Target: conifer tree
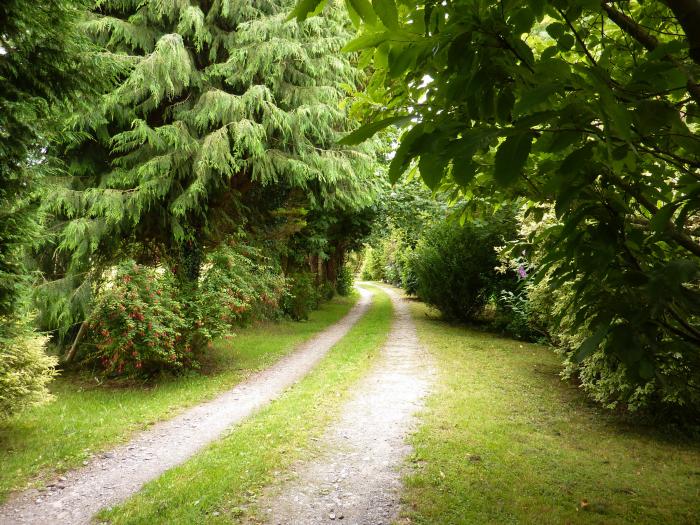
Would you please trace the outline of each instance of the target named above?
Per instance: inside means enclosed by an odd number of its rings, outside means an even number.
[[[58,253],[68,254],[66,278],[56,281],[56,289],[83,289],[85,293],[64,294],[65,301],[52,300],[51,322],[73,327],[83,316],[79,305],[66,303],[90,293],[84,275],[97,275],[101,269],[136,249],[138,258],[152,261],[165,257],[172,260],[182,278],[196,278],[201,246],[226,219],[240,222],[245,213],[246,196],[254,188],[284,196],[303,194],[305,208],[352,210],[369,204],[372,193],[372,148],[338,148],[336,140],[352,127],[342,105],[346,90],[352,90],[362,78],[348,56],[338,52],[348,38],[341,13],[300,24],[284,20],[290,4],[284,1],[204,0],[101,0],[85,28],[115,59],[131,65],[116,89],[106,95],[101,106],[75,123],[85,133],[80,140],[66,145],[63,155],[74,176],[70,184],[57,189],[49,207],[63,225],[58,242]]]
[[[44,339],[33,332],[26,306],[32,281],[27,263],[28,249],[40,240],[43,234],[38,213],[38,203],[47,174],[56,174],[57,166],[46,150],[59,128],[59,113],[83,100],[103,84],[93,68],[95,56],[90,51],[89,41],[81,36],[78,24],[85,10],[82,0],[49,0],[38,2],[4,0],[0,4],[0,418],[46,396],[45,385],[51,377],[52,360],[44,354]]]

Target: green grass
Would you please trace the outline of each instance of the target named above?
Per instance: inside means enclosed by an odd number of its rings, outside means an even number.
[[[139,493],[120,507],[101,513],[99,517],[113,524],[154,524],[239,523],[244,520],[257,519],[256,501],[266,487],[284,479],[293,461],[316,453],[315,441],[338,414],[340,406],[352,391],[352,387],[369,368],[388,335],[392,317],[391,303],[384,292],[377,291],[371,309],[330,352],[311,373],[260,412],[238,426],[228,435],[182,465],[171,470],[149,484]]]
[[[265,368],[301,343],[344,316],[355,302],[355,297],[334,299],[312,314],[308,322],[284,321],[243,329],[232,339],[219,341],[211,350],[206,365],[207,374],[193,374],[161,381],[153,385],[128,384],[104,386],[85,378],[67,377],[57,379],[52,385],[55,401],[26,411],[2,424],[0,430],[0,502],[10,491],[32,485],[39,485],[50,476],[81,464],[91,454],[124,441],[135,432],[159,420],[173,416],[180,409],[193,405],[235,385],[253,372]]]
[[[546,348],[454,326],[427,317],[428,308],[415,302],[412,307],[421,339],[435,357],[441,377],[422,417],[422,426],[412,440],[416,450],[411,459],[412,472],[407,476],[402,523],[427,524],[505,524],[509,523],[594,524],[687,524],[700,522],[700,446],[627,423],[589,404],[578,389],[559,380],[559,359]]]

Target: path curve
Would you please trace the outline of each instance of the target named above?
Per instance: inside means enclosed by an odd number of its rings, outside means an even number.
[[[189,409],[173,419],[156,424],[150,429],[136,436],[132,441],[113,450],[99,455],[83,468],[66,473],[46,491],[29,490],[16,495],[0,508],[0,524],[65,524],[78,525],[90,523],[91,517],[103,508],[116,505],[135,493],[146,483],[186,460],[198,451],[221,436],[225,431],[280,395],[284,390],[307,374],[328,351],[344,336],[366,311],[371,301],[371,292],[358,287],[361,297],[346,316],[273,365],[212,400]]]
[[[353,397],[343,408],[340,420],[330,428],[319,444],[324,451],[319,458],[300,465],[296,470],[298,477],[281,489],[281,493],[269,495],[266,507],[268,522],[273,525],[311,525],[339,523],[350,525],[385,525],[390,523],[398,514],[401,483],[400,467],[411,450],[405,439],[416,426],[415,414],[421,407],[435,377],[434,369],[430,356],[419,343],[406,299],[394,290],[381,286],[390,295],[395,311],[395,318],[388,340],[376,365],[355,387]]]

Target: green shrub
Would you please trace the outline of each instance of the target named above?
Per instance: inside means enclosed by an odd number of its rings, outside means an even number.
[[[415,270],[415,257],[414,250],[408,246],[404,246],[398,254],[397,261],[398,260],[400,281],[398,284],[410,295],[417,295],[417,276]]]
[[[26,407],[47,401],[51,398],[46,386],[55,375],[56,359],[45,354],[46,337],[37,334],[25,326],[11,321],[6,318],[0,317],[0,378],[0,421]]]
[[[462,226],[450,221],[442,222],[425,231],[416,248],[412,267],[415,274],[417,295],[424,301],[438,308],[446,318],[461,321],[473,320],[481,313],[489,298],[494,292],[503,288],[503,281],[512,278],[499,273],[495,270],[498,263],[495,247],[501,245],[513,234],[514,223],[506,214],[490,217],[485,221],[471,222]]]
[[[287,280],[289,284],[289,289],[282,302],[282,310],[286,315],[295,320],[306,320],[311,312],[317,308],[321,300],[321,295],[316,284],[316,275],[310,272],[298,272],[287,275]]]
[[[98,295],[96,304],[88,321],[89,332],[86,345],[89,349],[87,360],[98,364],[107,375],[143,375],[162,370],[174,370],[194,365],[191,340],[200,323],[199,319],[189,323],[186,318],[186,306],[178,296],[177,280],[169,270],[162,268],[153,268],[139,265],[132,261],[128,261],[115,268],[114,276],[105,283]]]
[[[379,248],[366,247],[361,273],[361,279],[369,281],[383,281],[385,277],[384,272],[384,255],[383,250],[380,246]]]
[[[280,312],[280,302],[286,291],[287,286],[284,277],[279,270],[269,264],[269,260],[262,256],[259,251],[252,247],[243,245],[223,245],[205,258],[202,275],[198,287],[190,304],[190,316],[205,333],[206,339],[212,339],[228,333],[234,328],[256,321],[277,318]]]
[[[343,265],[338,273],[336,284],[336,290],[339,295],[344,296],[349,296],[353,289],[354,279],[353,273],[348,265]]]

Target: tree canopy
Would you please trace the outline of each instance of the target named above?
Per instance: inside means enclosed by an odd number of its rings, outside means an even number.
[[[359,52],[374,72],[362,96],[366,125],[343,139],[353,144],[392,124],[406,127],[388,172],[395,182],[407,169],[417,169],[428,187],[449,193],[454,201],[499,202],[521,199],[527,207],[526,217],[538,222],[551,210],[555,218],[535,230],[516,248],[540,251],[536,258],[540,278],[548,277],[553,287],[573,282],[575,293],[566,309],[575,315],[576,327],[590,335],[579,347],[577,359],[584,359],[599,349],[625,366],[629,376],[645,381],[655,377],[664,382],[662,370],[673,367],[684,371],[675,380],[698,386],[700,367],[699,218],[700,196],[700,77],[699,34],[700,4],[694,1],[634,2],[574,0],[484,2],[479,0],[432,2],[347,0],[348,12],[359,33],[344,49]],[[299,1],[292,15],[302,19],[322,8],[323,1]]]
[[[285,2],[213,2],[105,1],[99,2],[83,26],[96,45],[103,47],[111,61],[125,69],[117,84],[91,112],[74,117],[72,140],[62,143],[59,153],[69,168],[68,184],[58,185],[47,201],[47,210],[56,218],[58,263],[48,260],[47,267],[58,268],[56,280],[47,284],[44,302],[49,326],[71,327],[84,316],[84,303],[90,289],[90,278],[120,259],[132,257],[142,261],[169,260],[181,277],[193,279],[198,275],[202,250],[253,221],[275,223],[280,208],[296,208],[302,219],[311,210],[351,213],[371,204],[375,185],[373,146],[341,147],[335,142],[352,127],[342,100],[363,78],[349,56],[338,53],[350,34],[341,15],[318,18],[301,25],[285,22]]]

